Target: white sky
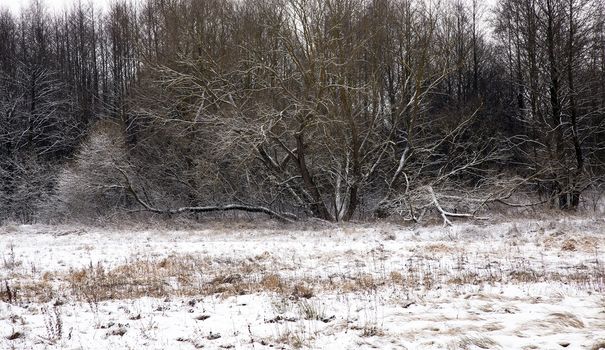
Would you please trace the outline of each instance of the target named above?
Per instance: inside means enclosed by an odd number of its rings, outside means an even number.
[[[111,0],[42,0],[43,3],[53,12],[57,10],[61,10],[71,6],[75,4],[79,1],[82,1],[82,3],[93,3],[96,7],[101,8],[105,8],[109,4]],[[0,8],[8,8],[14,13],[18,13],[21,8],[27,6],[32,0],[0,0]],[[497,0],[484,0],[478,2],[484,5],[488,8],[493,7]]]
[[[84,4],[94,4],[95,8],[104,9],[114,0],[41,0],[42,3],[49,9],[51,13],[68,8],[76,4],[80,1]],[[21,9],[26,7],[34,0],[0,0],[0,9],[7,8],[15,14],[19,13]],[[493,9],[498,0],[478,0],[479,4],[483,7],[484,12],[483,17],[483,21],[487,21],[492,16],[489,10]],[[465,0],[470,2],[472,0]]]
[[[52,12],[65,9],[77,4],[79,0],[41,0],[44,5]],[[28,6],[31,2],[31,0],[0,0],[0,8],[7,8],[14,13],[18,13],[20,9]],[[104,8],[111,0],[82,0],[83,4],[93,3],[97,8]]]

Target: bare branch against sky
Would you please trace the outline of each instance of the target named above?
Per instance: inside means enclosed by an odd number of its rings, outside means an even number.
[[[58,11],[68,8],[78,3],[79,0],[40,0],[51,12]],[[20,12],[20,9],[27,7],[34,0],[0,0],[0,9],[7,8],[14,13]],[[84,0],[86,1],[81,1],[83,5],[92,2],[96,8],[104,8],[111,2],[108,0],[100,0],[90,1]]]
[[[49,10],[54,11],[62,10],[70,7],[76,4],[80,1],[84,4],[87,3],[92,2],[96,8],[104,8],[112,1],[108,0],[40,0],[45,4]],[[0,9],[4,8],[8,8],[14,13],[19,12],[19,10],[23,8],[28,6],[33,0],[2,0],[0,3]],[[493,8],[498,0],[488,0],[480,2],[487,8]]]

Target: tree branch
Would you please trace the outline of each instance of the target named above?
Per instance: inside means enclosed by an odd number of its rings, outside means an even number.
[[[239,204],[232,204],[213,206],[190,206],[171,209],[160,209],[152,206],[141,198],[133,186],[129,176],[124,169],[116,166],[117,168],[123,176],[127,183],[126,189],[130,192],[136,201],[143,207],[145,211],[162,214],[179,214],[188,212],[197,213],[202,213],[222,211],[235,211],[233,210],[255,213],[263,213],[281,221],[290,222],[297,220],[297,218],[294,214],[288,213],[278,213],[266,207],[260,206],[254,206]]]

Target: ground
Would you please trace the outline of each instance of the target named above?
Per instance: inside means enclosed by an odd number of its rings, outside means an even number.
[[[338,349],[378,348],[385,349],[605,349],[605,221],[601,218],[565,218],[545,220],[518,220],[505,222],[457,223],[452,227],[403,227],[381,224],[310,227],[239,228],[235,225],[214,225],[205,229],[172,230],[106,229],[84,227],[4,225],[0,230],[0,349],[289,349],[293,348]]]

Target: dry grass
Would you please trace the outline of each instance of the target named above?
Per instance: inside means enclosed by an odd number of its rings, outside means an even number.
[[[436,243],[434,244],[429,244],[424,247],[424,249],[427,253],[450,254],[460,251],[459,248],[452,244],[447,245],[443,243]]]
[[[590,235],[582,234],[565,234],[557,235],[556,232],[543,240],[544,248],[555,250],[559,250],[566,252],[580,252],[591,253],[603,247],[599,244],[602,239]]]
[[[275,343],[281,344],[288,345],[295,349],[299,349],[305,347],[310,347],[315,338],[306,334],[302,332],[296,331],[287,330],[274,339]]]
[[[453,349],[470,349],[474,348],[487,349],[497,349],[501,348],[497,342],[492,339],[485,336],[479,335],[469,335],[460,337],[458,341],[454,344],[453,344],[448,348]]]
[[[577,249],[577,241],[574,239],[566,239],[561,246],[561,250],[566,251],[576,251]]]
[[[158,259],[131,260],[117,266],[91,265],[68,271],[36,273],[23,268],[12,245],[7,245],[2,256],[2,268],[9,273],[0,282],[0,300],[14,303],[38,301],[45,302],[55,299],[69,298],[94,304],[104,300],[133,299],[142,297],[191,296],[219,295],[224,296],[269,292],[296,299],[308,299],[323,293],[372,293],[385,288],[408,290],[433,290],[441,287],[553,282],[574,286],[584,290],[602,292],[605,287],[605,269],[598,258],[567,266],[549,265],[542,267],[526,255],[514,253],[520,248],[504,245],[477,255],[468,247],[455,242],[432,241],[425,244],[419,243],[412,247],[413,255],[399,265],[390,265],[381,269],[382,261],[395,254],[382,246],[365,251],[351,250],[344,251],[342,256],[329,258],[336,260],[345,256],[347,260],[358,262],[364,268],[352,269],[342,274],[302,276],[292,272],[297,268],[291,262],[279,261],[280,254],[268,251],[241,258],[212,258],[202,255],[173,255]],[[540,229],[536,237],[541,243],[565,254],[594,250],[599,245],[594,237],[587,235],[571,238],[564,231],[552,233]],[[518,226],[508,233],[513,236],[521,236]],[[235,225],[240,230],[248,224],[237,221]],[[354,234],[354,229],[345,225],[342,230]],[[79,249],[92,250],[91,246],[81,245]],[[233,226],[217,225],[226,229]],[[450,261],[449,265],[441,262]]]
[[[375,325],[367,325],[362,328],[361,336],[364,337],[384,336],[384,331],[377,326]]]
[[[263,276],[260,282],[260,286],[261,286],[263,291],[264,290],[274,292],[278,292],[283,291],[284,285],[279,275],[275,274],[270,274]]]
[[[65,341],[70,324],[69,308],[64,308],[65,314],[54,313],[53,304],[80,302],[93,313],[102,313],[110,305],[120,303],[139,303],[142,297],[155,297],[149,314],[136,310],[124,317],[133,324],[153,322],[150,317],[172,317],[186,307],[186,317],[205,327],[218,322],[227,313],[210,311],[218,304],[232,303],[245,313],[258,307],[256,300],[268,301],[273,308],[259,313],[260,327],[248,329],[249,338],[239,340],[282,348],[303,348],[312,346],[317,338],[348,331],[360,343],[381,348],[390,340],[398,337],[407,341],[434,340],[433,344],[454,349],[500,349],[498,335],[506,333],[522,340],[524,349],[533,346],[532,336],[589,332],[600,327],[603,321],[590,313],[569,308],[562,302],[559,308],[548,308],[534,318],[520,318],[519,327],[511,327],[503,318],[525,317],[527,313],[521,303],[541,311],[542,304],[553,305],[562,301],[569,290],[603,293],[605,276],[600,251],[593,255],[595,243],[587,237],[571,237],[567,234],[551,235],[548,230],[530,236],[516,228],[518,245],[512,245],[510,240],[487,243],[465,240],[450,242],[440,236],[435,240],[404,240],[388,235],[362,237],[364,243],[333,249],[306,250],[290,259],[289,251],[279,251],[283,240],[242,249],[238,237],[218,240],[220,250],[214,251],[209,243],[189,254],[175,254],[165,257],[152,250],[137,249],[135,254],[116,259],[114,252],[103,257],[110,263],[82,266],[68,270],[64,264],[54,271],[31,269],[26,259],[21,266],[13,264],[9,253],[5,253],[7,264],[1,260],[0,299],[18,305],[40,302],[49,303],[46,313],[37,309],[49,331],[44,334],[44,342]],[[561,295],[551,292],[541,299],[534,295],[509,297],[498,292],[504,286],[533,288],[561,286]],[[76,243],[78,260],[68,260],[67,266],[77,264],[90,251],[98,258],[95,246],[84,241]],[[187,334],[176,340],[194,344],[207,344],[208,334]],[[591,339],[586,345],[596,350],[605,343]],[[295,244],[283,244],[290,249],[296,249],[300,238],[290,235]],[[24,326],[15,331],[24,333],[27,340],[32,333]],[[359,239],[355,237],[335,237],[335,242]],[[219,329],[223,337],[216,344],[233,336]],[[61,317],[66,319],[66,334],[62,334]],[[460,317],[451,315],[453,306],[460,311]],[[15,249],[16,259],[25,257],[19,249]],[[253,236],[254,243],[266,237]],[[9,327],[2,337],[11,336]],[[430,298],[444,294],[443,300]],[[136,255],[150,258],[125,258]],[[132,327],[124,338],[132,336]],[[231,239],[236,242],[230,252]],[[240,324],[237,329],[247,329]]]
[[[600,339],[602,340],[597,340],[594,344],[590,349],[591,350],[601,350],[605,349],[605,339]]]
[[[584,328],[584,323],[576,316],[568,312],[561,312],[557,313],[553,313],[549,315],[548,320],[549,322],[558,324],[567,327],[580,328]]]
[[[309,299],[313,297],[314,293],[313,288],[304,283],[298,283],[296,284],[295,284],[292,292],[292,296],[298,298],[302,298]]]
[[[155,260],[151,259],[132,261],[110,268],[99,264],[65,272],[44,273],[40,275],[20,276],[0,284],[0,299],[12,302],[46,302],[53,299],[73,297],[77,300],[95,304],[103,300],[124,299],[135,299],[145,296],[154,297],[208,295],[219,294],[225,296],[266,292],[275,293],[290,297],[309,299],[317,293],[329,292],[342,293],[371,293],[386,287],[408,289],[412,288],[428,290],[444,285],[472,285],[504,283],[564,282],[585,289],[599,289],[604,278],[605,271],[597,265],[571,267],[563,271],[532,270],[529,263],[519,261],[515,270],[506,272],[500,264],[488,270],[462,268],[451,270],[435,265],[433,257],[418,257],[405,268],[377,273],[359,273],[355,275],[343,275],[317,278],[291,277],[290,267],[279,263],[268,252],[255,258],[245,259],[218,259],[189,255],[175,255]],[[9,286],[10,294],[4,284]]]

